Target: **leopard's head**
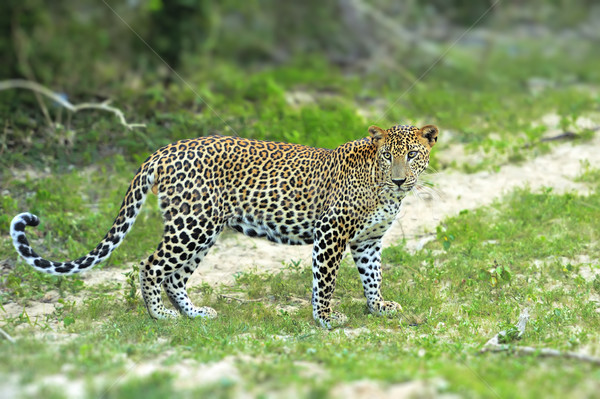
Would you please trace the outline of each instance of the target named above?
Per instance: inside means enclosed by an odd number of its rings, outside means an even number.
[[[428,168],[430,151],[437,141],[438,129],[432,125],[427,125],[421,128],[405,125],[398,125],[385,130],[375,126],[370,126],[369,131],[372,143],[376,149],[377,164],[379,168],[380,184],[384,189],[404,195],[414,188],[420,174]]]

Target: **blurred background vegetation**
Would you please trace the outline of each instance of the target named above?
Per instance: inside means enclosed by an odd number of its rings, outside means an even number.
[[[517,161],[545,147],[529,145],[547,132],[534,121],[547,113],[558,113],[564,130],[572,128],[580,115],[598,111],[600,74],[600,5],[595,0],[474,0],[395,1],[391,0],[282,1],[270,0],[236,1],[152,0],[94,1],[62,0],[43,2],[32,0],[5,0],[1,6],[0,79],[18,78],[37,81],[75,103],[113,99],[131,122],[145,123],[148,127],[128,132],[110,113],[89,110],[72,115],[48,99],[39,101],[29,90],[0,91],[0,164],[5,167],[32,164],[61,167],[94,162],[116,152],[135,163],[160,146],[179,139],[215,133],[299,142],[310,145],[332,147],[364,135],[369,124],[440,124],[444,143],[464,144],[468,150],[494,153],[489,160],[479,160],[476,168]]]
[[[536,193],[519,190],[487,208],[465,211],[439,224],[437,238],[421,250],[409,252],[403,244],[385,249],[386,296],[400,298],[408,314],[422,320],[405,327],[405,319],[373,318],[366,313],[355,268],[343,262],[337,286],[355,338],[315,331],[309,306],[311,267],[292,260],[283,273],[267,275],[258,272],[236,273],[234,287],[196,285],[191,292],[226,315],[209,324],[190,319],[168,324],[151,322],[138,296],[131,264],[148,255],[163,230],[155,195],[150,197],[127,240],[106,264],[127,276],[127,284],[107,279],[103,284],[44,275],[18,260],[8,233],[12,216],[26,210],[41,216],[41,226],[27,231],[33,246],[50,259],[76,258],[89,251],[111,224],[134,171],[147,156],[161,146],[179,139],[218,134],[287,141],[330,148],[367,135],[368,125],[437,124],[442,132],[431,163],[434,168],[464,171],[495,170],[508,163],[518,163],[549,151],[560,137],[582,141],[595,136],[600,120],[600,4],[597,0],[212,0],[1,0],[0,5],[0,80],[24,79],[38,82],[74,104],[112,100],[130,122],[147,125],[129,130],[113,114],[98,109],[71,113],[52,100],[22,89],[0,90],[0,309],[7,332],[20,338],[15,346],[0,337],[0,376],[22,376],[22,382],[59,381],[59,394],[29,393],[27,397],[62,397],[70,393],[63,377],[95,390],[94,380],[111,385],[89,397],[165,397],[177,383],[173,375],[153,373],[147,380],[123,379],[132,372],[130,360],[165,365],[165,371],[182,359],[204,362],[234,357],[244,386],[283,387],[284,395],[300,386],[314,398],[328,397],[329,385],[362,379],[399,383],[415,380],[440,386],[445,397],[593,397],[600,379],[599,369],[565,361],[547,362],[536,357],[474,355],[489,336],[515,323],[515,309],[526,301],[534,316],[522,344],[597,354],[599,277],[586,281],[583,274],[597,259],[599,195]],[[236,374],[186,397],[218,397],[207,393],[234,391]],[[29,319],[29,300],[43,301],[54,313]],[[600,172],[588,161],[580,178],[596,185]],[[22,314],[8,318],[3,304],[24,304]],[[225,300],[221,293],[248,294],[249,302]],[[70,293],[85,292],[80,303],[71,302]],[[447,198],[462,195],[459,186]]]

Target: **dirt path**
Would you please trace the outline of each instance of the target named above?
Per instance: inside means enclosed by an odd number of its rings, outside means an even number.
[[[587,193],[587,186],[572,181],[581,171],[581,161],[587,160],[592,167],[600,168],[600,137],[596,137],[592,141],[575,145],[568,143],[555,147],[552,152],[520,165],[506,165],[497,172],[481,172],[473,174],[464,174],[456,172],[445,172],[432,176],[438,195],[412,195],[404,200],[403,211],[384,238],[386,246],[405,238],[409,249],[417,249],[433,238],[431,234],[440,221],[465,209],[471,209],[491,203],[495,199],[517,187],[529,186],[533,190],[550,186],[558,192],[573,190]],[[272,243],[267,240],[247,237],[240,234],[221,237],[188,283],[192,286],[206,282],[212,285],[233,283],[233,273],[255,269],[261,271],[276,271],[293,261],[302,261],[305,265],[311,262],[311,246],[288,246]],[[32,302],[25,308],[15,303],[4,304],[5,317],[15,317],[25,310],[30,318],[53,312],[59,295],[50,292],[42,302]],[[108,281],[125,281],[122,269],[94,270],[81,276],[90,285]],[[588,126],[590,121],[583,121]],[[79,301],[83,298],[72,298]]]

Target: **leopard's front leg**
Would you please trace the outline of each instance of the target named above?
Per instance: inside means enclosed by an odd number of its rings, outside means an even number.
[[[353,258],[358,269],[367,301],[367,305],[371,313],[381,315],[383,314],[388,315],[396,313],[402,310],[401,304],[391,301],[385,301],[381,294],[381,284],[382,280],[381,265],[381,254],[382,244],[380,238],[375,240],[367,240],[359,242],[353,242],[350,246]]]
[[[335,288],[336,278],[343,253],[347,245],[347,240],[343,238],[344,234],[337,229],[337,222],[326,217],[316,223],[315,227],[314,242],[312,258],[313,284],[312,294],[313,316],[316,321],[326,328],[332,328],[342,325],[347,321],[347,317],[342,313],[332,310],[330,302]]]

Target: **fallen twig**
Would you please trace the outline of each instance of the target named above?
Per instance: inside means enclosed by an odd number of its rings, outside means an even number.
[[[553,141],[566,140],[571,140],[579,137],[580,136],[576,133],[570,131],[566,131],[562,133],[554,136],[541,138],[540,141],[545,142]]]
[[[222,298],[234,300],[238,301],[242,303],[259,302],[263,300],[265,298],[251,299],[246,299],[240,298],[233,296],[223,294],[219,294],[220,297]]]
[[[1,328],[0,329],[0,335],[1,335],[10,342],[14,344],[16,342],[14,338],[13,338]]]
[[[512,345],[500,345],[496,346],[483,347],[480,353],[491,352],[511,352],[517,355],[534,355],[546,357],[553,357],[574,359],[576,360],[583,361],[600,366],[600,358],[587,355],[575,352],[565,352],[553,349],[516,346]]]
[[[571,131],[565,131],[556,135],[547,137],[543,137],[538,140],[541,142],[547,142],[567,140],[572,140],[579,139],[582,135]],[[584,130],[593,132],[600,131],[600,126],[596,126],[588,129],[584,129]],[[534,142],[524,144],[526,149],[532,147],[537,144]]]
[[[0,91],[10,89],[20,88],[30,90],[44,95],[50,98],[65,108],[74,113],[86,109],[98,109],[110,112],[117,116],[119,119],[121,124],[130,129],[147,126],[145,124],[133,123],[128,123],[125,118],[123,112],[118,108],[110,106],[110,100],[107,100],[101,103],[84,103],[75,105],[56,93],[38,83],[32,81],[17,79],[12,80],[0,81]]]
[[[526,346],[519,346],[501,343],[506,339],[508,340],[515,339],[520,339],[525,332],[525,328],[529,318],[529,313],[526,307],[520,315],[516,326],[516,337],[510,337],[508,332],[504,330],[500,332],[490,339],[486,343],[482,348],[479,353],[494,352],[510,352],[519,355],[534,355],[548,357],[568,358],[586,362],[600,366],[600,358],[576,352],[565,352],[554,349],[544,348],[538,348]]]

